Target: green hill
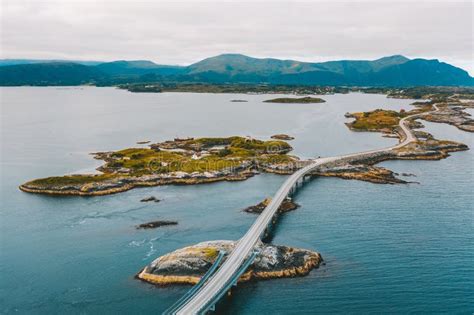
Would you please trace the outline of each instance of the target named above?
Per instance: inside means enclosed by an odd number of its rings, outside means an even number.
[[[239,54],[225,54],[208,58],[188,66],[177,66],[161,65],[145,60],[128,61],[122,60],[97,64],[81,64],[70,62],[49,62],[41,63],[24,61],[11,65],[3,65],[13,61],[0,59],[0,85],[72,85],[85,84],[112,85],[126,83],[143,83],[156,82],[175,83],[184,82],[188,83],[231,84],[263,84],[308,85],[365,86],[474,86],[473,78],[464,70],[436,60],[416,59],[411,60],[401,55],[396,55],[373,60],[344,60],[314,63],[268,58],[254,58]]]
[[[7,86],[32,85],[40,86],[57,85],[63,86],[68,85],[92,84],[102,79],[105,75],[93,66],[87,66],[74,63],[60,62],[52,62],[50,63],[44,63],[22,64],[6,66],[0,67],[0,86]]]

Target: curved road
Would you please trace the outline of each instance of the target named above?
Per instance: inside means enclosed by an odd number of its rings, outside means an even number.
[[[393,150],[404,146],[416,140],[416,138],[412,132],[406,125],[407,120],[412,118],[419,117],[428,113],[423,113],[408,116],[400,120],[399,125],[403,134],[404,139],[397,145],[387,148],[356,153],[345,155],[315,159],[313,163],[299,170],[290,176],[282,185],[276,193],[269,204],[259,216],[244,236],[239,240],[234,249],[228,256],[225,261],[217,271],[200,290],[179,309],[175,314],[198,314],[209,302],[229,281],[250,254],[274,216],[283,200],[288,196],[292,187],[296,184],[299,179],[308,174],[320,166],[346,158],[356,157],[361,155],[370,154]],[[434,104],[435,111],[439,110]]]

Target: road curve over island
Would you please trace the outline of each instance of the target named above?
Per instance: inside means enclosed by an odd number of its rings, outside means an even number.
[[[206,310],[213,298],[218,295],[221,291],[231,280],[240,267],[252,253],[255,246],[265,232],[267,227],[277,212],[280,205],[285,199],[289,195],[290,191],[302,177],[309,174],[316,169],[326,164],[349,158],[388,151],[397,149],[417,140],[415,136],[406,123],[410,119],[416,118],[431,113],[426,111],[425,113],[410,115],[400,120],[399,125],[402,135],[402,141],[398,144],[394,146],[386,148],[338,156],[314,159],[312,163],[300,169],[289,177],[282,185],[273,197],[271,201],[242,238],[237,243],[234,249],[213,276],[190,298],[174,313],[182,315],[197,314]],[[435,111],[440,110],[434,104]]]

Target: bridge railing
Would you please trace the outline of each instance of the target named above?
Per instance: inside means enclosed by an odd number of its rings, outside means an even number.
[[[293,187],[298,182],[299,178],[309,174],[322,165],[358,156],[372,154],[395,149],[403,146],[412,141],[414,137],[409,129],[405,124],[407,120],[420,115],[412,115],[404,118],[400,121],[399,125],[406,138],[397,145],[386,148],[330,157],[324,157],[313,160],[313,163],[302,168],[297,171],[287,179],[274,196],[274,197],[247,232],[240,240],[233,253],[230,254],[225,264],[231,261],[236,264],[237,261],[240,265],[239,269],[230,268],[234,270],[229,279],[222,277],[214,283],[213,296],[208,299],[201,298],[198,306],[194,305],[192,308],[199,314],[204,314],[210,310],[214,309],[215,305],[224,294],[237,282],[240,277],[254,260],[257,254],[254,248],[257,241],[261,237],[273,216],[278,210],[279,205],[290,192]],[[246,243],[243,245],[245,256],[253,249],[253,253],[247,257],[232,256],[236,251],[236,249],[244,239]],[[177,312],[186,305],[183,302]],[[194,294],[201,292],[196,290]],[[221,287],[220,282],[224,283]],[[186,303],[191,300],[188,298]]]
[[[216,259],[213,264],[201,278],[199,282],[193,286],[190,290],[177,301],[166,310],[163,313],[163,315],[171,315],[175,314],[178,309],[188,301],[188,299],[192,297],[204,284],[214,273],[219,266],[224,257],[226,253],[225,251],[220,251]]]
[[[217,295],[216,295],[203,306],[199,312],[199,314],[205,314],[209,311],[214,309],[216,304],[222,297],[224,295],[230,290],[232,286],[236,285],[237,281],[241,276],[254,261],[259,252],[254,250],[250,256],[247,259],[241,266],[233,276],[222,288]]]

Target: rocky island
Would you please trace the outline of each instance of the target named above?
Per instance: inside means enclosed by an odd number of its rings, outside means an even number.
[[[312,97],[291,98],[285,98],[277,98],[263,101],[269,103],[296,103],[300,104],[309,103],[324,103],[325,101],[324,99]]]
[[[38,179],[28,182],[20,186],[21,190],[26,192],[59,195],[104,195],[126,191],[135,187],[175,184],[191,184],[208,183],[220,181],[237,181],[247,179],[260,171],[278,173],[285,173],[298,162],[298,158],[287,154],[293,149],[287,142],[276,140],[264,141],[247,137],[234,136],[226,138],[196,138],[176,139],[158,143],[150,144],[148,148],[130,148],[118,151],[104,152],[98,152],[93,154],[96,159],[102,160],[106,163],[96,169],[102,174],[68,175]]]
[[[160,221],[153,221],[141,224],[135,227],[138,229],[151,229],[161,227],[161,226],[176,225],[179,223],[176,221],[158,220]]]
[[[260,214],[271,201],[271,198],[265,198],[264,200],[256,205],[245,208],[243,211],[249,213],[253,213]],[[279,213],[283,213],[295,210],[300,206],[294,202],[289,198],[287,198],[287,199],[283,201],[278,210]]]
[[[419,131],[414,133],[416,137],[416,141],[411,141],[404,145],[385,150],[379,150],[342,157],[331,162],[325,163],[315,170],[313,176],[335,176],[343,178],[364,180],[376,183],[405,183],[405,181],[398,179],[392,171],[373,165],[379,162],[392,159],[411,159],[434,160],[441,159],[449,156],[449,152],[467,150],[467,146],[461,143],[444,140],[438,140],[428,133]],[[160,285],[169,284],[195,284],[211,266],[220,251],[230,252],[236,243],[231,241],[215,241],[201,243],[172,252],[157,259],[143,269],[137,276],[141,280]],[[317,267],[323,259],[318,253],[310,251],[260,243],[257,247],[259,253],[256,259],[239,281],[243,282],[253,279],[263,279],[300,276],[308,274],[311,269]],[[441,112],[448,112],[449,105],[444,103],[434,103],[429,105],[424,104],[409,112],[400,112],[381,110],[377,110],[370,112],[347,114],[356,119],[346,125],[353,130],[375,131],[396,135],[402,140],[409,135],[400,130],[400,120],[407,117],[419,118]],[[261,213],[270,202],[268,198],[258,204],[244,209],[245,212]],[[294,210],[298,206],[287,199],[280,207],[279,212]],[[423,126],[412,119],[408,124],[412,129]],[[452,114],[464,116],[459,111]],[[449,116],[450,121],[459,121]],[[462,124],[471,124],[464,120]]]
[[[272,139],[283,140],[288,141],[290,140],[294,140],[295,138],[286,134],[276,134],[271,136]]]
[[[247,137],[234,136],[225,138],[177,138],[173,140],[150,144],[148,148],[131,148],[118,151],[94,153],[94,158],[102,160],[106,163],[98,168],[101,174],[70,175],[38,179],[22,184],[19,188],[25,192],[62,195],[103,195],[121,192],[137,187],[173,184],[191,184],[210,183],[220,181],[237,181],[244,180],[261,172],[281,174],[290,174],[311,162],[301,160],[288,154],[293,149],[287,142],[280,140],[260,140]],[[340,178],[366,180],[375,183],[405,183],[404,180],[396,178],[394,173],[384,168],[373,166],[378,162],[394,159],[441,159],[449,156],[449,152],[468,150],[467,146],[461,143],[445,140],[436,140],[427,132],[415,131],[417,141],[400,148],[368,156],[363,155],[348,160],[343,159],[315,171],[314,176],[335,176]],[[404,117],[415,115],[417,119],[448,123],[466,131],[473,131],[474,121],[463,109],[474,108],[474,102],[449,98],[426,102],[414,102],[415,108],[409,111],[376,110],[368,112],[348,113],[344,116],[355,119],[346,124],[351,130],[381,132],[386,136],[404,139],[398,125]],[[422,124],[413,118],[409,122],[411,129],[422,128]]]
[[[130,148],[118,151],[94,153],[94,157],[105,162],[97,169],[103,173],[96,175],[74,175],[44,178],[31,181],[21,185],[20,189],[27,192],[64,195],[102,195],[124,191],[135,187],[171,184],[195,184],[228,181],[244,180],[262,171],[280,174],[291,174],[313,161],[302,161],[290,154],[292,147],[286,142],[290,137],[286,135],[274,135],[275,140],[259,140],[248,137],[204,138],[180,138],[151,144],[146,148]],[[424,127],[418,120],[447,123],[466,131],[473,131],[474,122],[464,108],[474,108],[474,101],[453,98],[449,96],[438,96],[429,101],[413,102],[414,109],[397,111],[378,109],[366,112],[346,113],[346,117],[354,119],[345,125],[353,131],[381,132],[386,136],[397,138],[403,142],[408,135],[401,130],[400,121],[407,118],[405,126],[411,129],[415,139],[402,146],[342,157],[313,169],[312,176],[329,176],[389,184],[408,183],[391,170],[375,165],[380,162],[388,160],[438,160],[448,157],[451,152],[469,150],[466,145],[458,142],[436,139],[430,134],[416,129]],[[176,284],[195,284],[214,262],[220,251],[230,252],[236,245],[235,241],[210,241],[180,249],[158,258],[138,273],[137,278],[157,285]],[[323,261],[318,253],[307,250],[260,243],[257,247],[259,253],[256,259],[239,281],[299,276],[306,275]],[[175,221],[153,221],[136,226],[144,229],[177,224]],[[270,202],[268,198],[260,203],[243,210],[250,213],[261,213]],[[296,209],[298,205],[287,199],[278,210],[282,213]],[[155,198],[145,198],[144,201],[153,201]]]
[[[427,121],[441,123],[446,123],[454,126],[461,130],[469,132],[474,132],[474,121],[471,115],[463,110],[466,108],[474,108],[472,105],[472,102],[456,102],[450,101],[444,106],[440,107],[440,110],[429,114],[424,116],[423,119]]]
[[[182,284],[196,284],[215,261],[220,251],[231,252],[236,243],[235,241],[211,241],[199,243],[195,245],[179,249],[171,253],[161,256],[145,267],[136,275],[138,279],[157,285]],[[320,254],[316,252],[302,249],[259,243],[256,247],[258,254],[254,261],[243,275],[240,277],[239,282],[243,282],[253,280],[302,276],[306,275],[313,269],[318,267],[323,260]]]
[[[162,201],[154,196],[149,196],[151,197],[146,197],[141,199],[140,202],[148,202],[155,201],[153,202],[158,202]]]

